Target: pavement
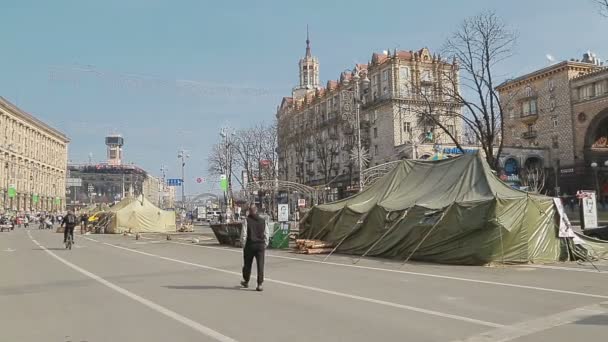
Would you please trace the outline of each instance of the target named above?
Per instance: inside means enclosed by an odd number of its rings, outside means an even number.
[[[144,235],[140,240],[122,235],[76,235],[76,244],[70,252],[62,247],[62,234],[42,230],[17,228],[14,232],[0,233],[0,341],[45,341],[146,341],[434,341],[602,341],[608,336],[608,262],[597,263],[598,272],[592,265],[567,264],[478,267],[396,262],[376,259],[361,259],[336,255],[323,262],[324,256],[309,256],[271,250],[267,256],[265,292],[238,288],[242,258],[240,249],[221,247],[212,239],[200,239],[198,244],[190,242],[191,235],[174,235],[169,242],[164,235]],[[208,232],[198,231],[199,236],[209,237]]]

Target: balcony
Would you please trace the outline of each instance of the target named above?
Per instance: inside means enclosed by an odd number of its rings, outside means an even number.
[[[328,135],[330,140],[338,140],[338,134],[336,133],[331,133]]]
[[[537,121],[538,117],[538,113],[536,110],[535,112],[525,113],[522,112],[520,116],[520,118],[522,122],[527,124],[531,124]]]
[[[535,130],[531,130],[527,131],[522,134],[522,138],[525,139],[533,139],[537,138],[538,134],[539,133]]]

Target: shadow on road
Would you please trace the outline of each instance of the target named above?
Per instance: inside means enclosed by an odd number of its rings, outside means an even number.
[[[45,249],[53,251],[66,250],[66,248],[64,247],[48,247]],[[44,251],[44,249],[40,248],[33,248],[32,250],[40,251]]]
[[[243,289],[239,286],[227,287],[229,286],[218,286],[196,285],[189,285],[187,286],[164,286],[164,287],[169,289],[186,290],[217,290],[215,289],[222,290],[236,290],[238,291]]]
[[[595,325],[608,326],[608,315],[604,314],[599,314],[582,319],[576,322],[576,324],[589,325]]]

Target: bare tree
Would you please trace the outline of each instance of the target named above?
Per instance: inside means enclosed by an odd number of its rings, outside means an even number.
[[[337,167],[337,162],[338,156],[340,149],[338,145],[334,140],[327,136],[322,134],[318,134],[315,138],[314,147],[316,154],[316,160],[318,163],[318,170],[323,177],[325,185],[332,180],[331,171]]]
[[[544,168],[540,167],[532,166],[534,167],[522,168],[520,176],[520,181],[522,185],[527,187],[527,191],[534,193],[540,193],[544,190],[546,179],[546,173]]]
[[[207,159],[208,163],[208,170],[211,175],[220,176],[218,175],[226,174],[229,187],[231,189],[233,169],[234,159],[234,149],[232,144],[218,143],[213,145]]]
[[[456,62],[457,72],[443,72],[434,91],[430,91],[422,85],[416,84],[413,90],[422,102],[420,114],[450,138],[458,148],[462,149],[458,135],[449,129],[446,123],[455,118],[463,121],[466,130],[472,135],[469,139],[478,141],[490,166],[496,170],[503,145],[503,113],[504,107],[495,88],[499,83],[495,71],[496,65],[511,56],[516,40],[516,34],[508,29],[506,25],[492,12],[484,12],[473,17],[465,19],[458,29],[445,43],[444,52]]]
[[[600,15],[601,15],[608,18],[608,0],[593,0],[593,1],[598,7]]]

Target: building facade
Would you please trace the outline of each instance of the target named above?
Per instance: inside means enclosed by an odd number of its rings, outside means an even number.
[[[601,193],[604,197],[608,196],[608,67],[574,78],[571,82],[571,96],[573,104],[572,110],[574,130],[574,154],[575,166],[569,170],[563,170],[573,178],[579,180],[584,179],[588,182],[579,183],[579,188],[595,189]]]
[[[441,93],[449,81],[456,80],[455,87],[458,92],[458,67],[455,62],[450,63],[431,53],[425,48],[418,51],[399,51],[374,53],[369,64],[356,64],[351,72],[343,72],[337,81],[328,81],[324,87],[319,85],[319,60],[311,55],[310,42],[307,38],[305,57],[300,60],[299,85],[293,89],[291,97],[285,97],[277,109],[279,164],[279,177],[283,180],[324,188],[330,192],[328,200],[341,198],[358,189],[359,159],[363,160],[363,168],[402,158],[429,158],[439,150],[454,147],[449,137],[441,132],[424,114],[429,106],[434,111],[433,115],[445,125],[455,137],[461,137],[462,121],[456,114],[461,111]],[[361,152],[358,148],[358,133],[361,137]],[[359,110],[359,118],[357,126],[357,106]]]
[[[504,148],[500,158],[504,176],[516,179],[520,171],[538,168],[546,170],[552,176],[547,178],[550,182],[544,189],[553,192],[572,192],[576,186],[576,181],[571,172],[581,160],[582,153],[576,153],[577,135],[577,127],[581,126],[573,116],[573,108],[575,101],[572,90],[574,79],[601,69],[600,61],[588,52],[582,60],[573,60],[560,62],[506,82],[497,87],[505,113],[504,122]]]
[[[29,211],[59,211],[65,208],[66,173],[68,146],[69,140],[66,135],[30,115],[0,96],[0,188],[2,192],[0,198],[0,207],[6,210]]]

